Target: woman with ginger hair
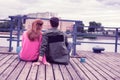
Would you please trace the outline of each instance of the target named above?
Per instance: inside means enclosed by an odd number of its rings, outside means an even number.
[[[31,29],[24,32],[22,36],[22,46],[21,50],[19,54],[20,60],[24,61],[28,61],[35,62],[39,60],[37,59],[42,60],[42,57],[39,57],[39,51],[41,44],[42,40],[41,42],[42,38],[42,34],[41,29],[42,29],[43,21],[39,19],[35,20],[34,20],[32,24]],[[48,62],[43,62],[46,63]]]

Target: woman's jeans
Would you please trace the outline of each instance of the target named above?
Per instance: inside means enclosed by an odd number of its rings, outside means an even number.
[[[19,54],[21,50],[21,46],[18,46],[16,49],[17,54],[19,55]]]

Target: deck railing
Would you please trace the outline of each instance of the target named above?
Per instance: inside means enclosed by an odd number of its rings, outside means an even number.
[[[115,45],[115,50],[113,51],[117,53],[118,48],[118,44],[119,46],[120,44],[118,41],[120,37],[120,28],[116,27],[105,27],[103,28],[108,30],[96,31],[98,32],[94,31],[96,32],[88,32],[88,30],[84,30],[84,32],[78,32],[77,29],[78,25],[79,27],[79,23],[82,21],[76,20],[70,20],[60,19],[60,21],[71,22],[73,22],[74,23],[73,28],[73,29],[70,34],[73,36],[71,36],[73,40],[72,41],[73,47],[72,45],[73,50],[73,54],[76,55],[76,45],[81,45],[79,44],[84,43],[99,44],[111,44]],[[21,28],[21,27],[25,20],[30,19],[37,19],[33,17],[19,16],[11,16],[9,17],[10,19],[10,33],[9,37],[4,37],[5,38],[9,38],[9,52],[13,51],[12,50],[12,43],[13,41],[17,41],[17,45],[16,45],[17,47],[20,46],[20,40],[21,42],[20,38],[21,32],[24,30],[22,29]],[[80,37],[84,37],[88,36],[86,37],[96,36],[96,37],[98,36],[111,37],[115,38],[115,42],[91,42],[77,41],[77,37],[79,36]],[[14,19],[15,19],[19,20],[17,22],[17,29],[13,29],[14,23]],[[15,40],[13,37],[13,31],[16,30],[17,32],[17,36]],[[40,18],[43,20],[50,20],[47,18]],[[111,34],[109,35],[110,30],[112,32],[113,32],[112,36]],[[1,37],[0,35],[0,38],[4,38],[3,37],[3,36]]]
[[[115,45],[115,49],[114,51],[116,54],[118,49],[118,45],[120,45],[120,43],[118,41],[120,38],[120,28],[110,27],[104,27],[104,29],[107,29],[107,30],[101,31],[102,34],[95,32],[87,32],[83,33],[81,32],[77,32],[77,28],[76,30],[77,25],[75,25],[73,29],[74,29],[72,34],[73,36],[73,46],[74,44],[73,49],[74,47],[73,53],[76,54],[76,45],[77,43],[81,44],[79,43],[84,43],[97,44],[107,44],[107,45],[111,44]],[[98,42],[84,41],[77,41],[77,37],[85,37],[89,38],[102,37],[109,37],[114,38],[115,41],[113,42]],[[114,33],[111,34],[108,34],[108,33],[108,29]],[[107,34],[105,34],[106,32]],[[96,33],[97,33],[97,34],[96,35]]]

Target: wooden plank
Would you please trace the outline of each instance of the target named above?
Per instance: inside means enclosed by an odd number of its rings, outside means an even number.
[[[52,64],[50,66],[48,65],[47,64],[45,70],[46,68],[46,80],[55,80],[53,73]]]
[[[0,67],[0,76],[9,66],[17,57],[18,56],[12,56],[10,59],[1,66]]]
[[[45,80],[45,65],[41,64],[38,68],[37,80]]]
[[[84,73],[84,71],[82,71],[81,67],[77,66],[80,64],[76,64],[73,60],[72,58],[70,61],[72,65],[74,68],[74,69],[80,77],[81,79],[82,80],[89,80],[89,79]]]
[[[67,65],[66,64],[67,69],[69,72],[72,78],[72,80],[82,80],[80,78],[74,69],[71,65],[71,63]]]
[[[68,65],[63,65],[51,64],[50,66],[46,66],[41,64],[40,66],[32,66],[32,62],[23,62],[18,60],[17,55],[1,54],[0,55],[0,80],[105,80],[103,79],[110,80],[120,80],[120,61],[119,54],[115,55],[106,53],[102,54],[96,54],[91,52],[87,53],[85,52],[86,57],[86,62],[84,63],[80,63],[79,58],[74,58],[70,59],[70,64]]]
[[[89,56],[90,60],[94,61],[99,68],[104,71],[111,77],[114,78],[112,79],[119,77],[113,73],[112,70],[99,61],[97,57],[96,59],[95,56]]]
[[[89,79],[92,80],[97,80],[97,78],[90,72],[89,71],[87,68],[85,68],[83,64],[87,64],[85,63],[80,63],[80,61],[78,61],[78,60],[73,58],[74,62],[77,64],[79,64],[79,68],[80,66],[83,72],[84,70],[84,72]]]
[[[38,70],[38,66],[32,66],[28,76],[27,80],[36,80],[37,70]]]
[[[62,75],[64,80],[72,80],[72,78],[67,69],[65,65],[59,65]]]
[[[7,63],[7,59],[8,60],[14,55],[7,55],[7,56],[3,58],[0,62],[0,66],[2,66],[6,61]]]
[[[1,54],[0,55],[0,61],[2,57],[2,56],[6,56]]]
[[[3,80],[7,80],[7,78],[16,67],[18,65],[19,61],[16,59],[15,59],[12,64],[10,64],[8,68],[0,75],[0,79]]]
[[[109,57],[113,56],[120,60],[119,56],[120,58],[120,54],[118,53],[105,53],[106,56],[111,56]]]
[[[119,68],[120,64],[119,65],[120,61],[120,56],[118,59],[118,56],[115,56],[111,55],[110,57],[104,58],[102,57],[100,58],[107,62],[107,64],[111,64],[108,66],[114,67],[112,68],[116,69],[120,71],[120,66]],[[120,55],[120,54],[116,54],[116,55]],[[110,54],[109,53],[109,55],[110,55]]]
[[[98,67],[100,66],[97,66],[94,62],[89,60],[90,59],[87,59],[87,63],[90,65],[92,65],[90,66],[96,70],[94,71],[96,71],[100,74],[106,79],[109,80],[114,80],[107,74],[105,73],[107,72],[105,72]]]
[[[92,73],[98,80],[106,80],[102,75],[97,72],[88,64],[87,63],[87,59],[84,65],[84,62],[83,65],[87,70],[88,68],[88,71]],[[79,60],[78,59],[78,61],[79,61]]]
[[[17,53],[15,52],[5,52],[7,51],[3,52],[0,51],[0,54],[6,54],[11,55],[12,54],[17,55]]]
[[[104,57],[104,55],[100,55],[103,56],[103,57],[100,57],[100,59],[102,59],[102,62],[105,63],[108,66],[111,67],[114,70],[120,73],[120,64],[119,63],[120,63],[120,60],[116,58],[117,56],[113,56],[112,54],[110,57]],[[117,53],[116,55],[118,55]],[[110,55],[110,54],[109,54]],[[108,64],[109,64],[109,65]]]
[[[53,64],[53,68],[55,80],[63,80],[62,74],[61,74],[59,66],[57,64]]]
[[[116,68],[116,67],[111,66],[113,65],[108,65],[108,62],[106,63],[105,59],[101,58],[102,59],[105,61],[100,61],[100,59],[98,59],[105,67],[106,68],[110,71],[115,75],[117,76],[113,78],[118,78],[119,77],[120,79],[120,71],[118,71],[118,69],[120,70],[120,68],[117,69]],[[112,62],[113,62],[113,61],[112,60]]]
[[[4,59],[7,55],[8,57],[8,54],[2,55],[4,54],[0,54],[0,60]]]
[[[7,78],[7,80],[16,80],[23,68],[25,64],[25,62],[21,61],[19,63],[12,72]]]
[[[30,71],[32,63],[30,62],[26,62],[24,67],[19,75],[17,80],[26,80]]]
[[[106,59],[109,57],[103,57],[104,56],[100,55],[103,56],[96,60],[100,62],[98,63],[104,64],[102,65],[112,73],[115,75],[117,76],[115,77],[120,77],[120,72],[116,71],[118,70],[114,68],[116,67],[112,67],[111,65],[108,65],[108,61]],[[99,57],[97,56],[95,57],[94,55],[94,58]],[[119,67],[118,69],[120,69]],[[112,62],[113,62],[113,61],[112,60]]]

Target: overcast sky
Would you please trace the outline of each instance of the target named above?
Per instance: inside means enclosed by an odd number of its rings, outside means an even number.
[[[115,27],[120,27],[120,0],[0,0],[0,18],[6,18],[11,15],[24,14],[30,13],[43,12],[53,12],[58,14],[58,16],[64,19],[81,20],[87,26],[90,21],[94,21],[102,23],[103,26],[110,27],[110,26]]]

